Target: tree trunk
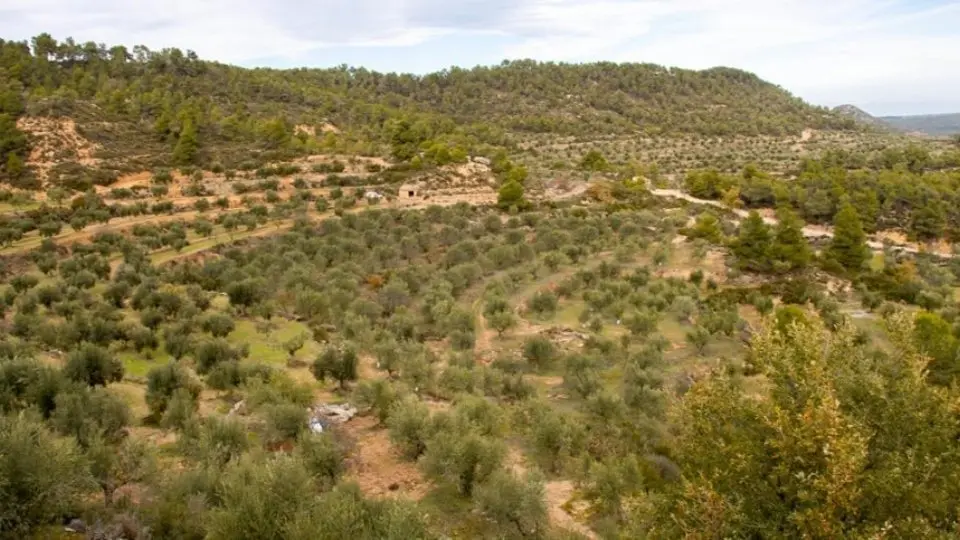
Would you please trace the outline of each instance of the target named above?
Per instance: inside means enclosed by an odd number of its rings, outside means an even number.
[[[116,487],[111,484],[101,485],[103,491],[104,499],[104,503],[105,507],[110,508],[113,504],[113,499],[116,489]]]

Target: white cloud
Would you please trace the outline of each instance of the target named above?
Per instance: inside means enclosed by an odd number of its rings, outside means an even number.
[[[269,59],[309,63],[311,52],[350,47],[379,47],[403,69],[403,47],[427,43],[443,35],[461,37],[479,33],[502,37],[500,49],[464,50],[461,64],[492,63],[504,57],[578,61],[589,60],[641,61],[695,68],[724,65],[748,69],[807,98],[829,104],[849,101],[879,107],[950,107],[960,110],[960,70],[960,4],[954,0],[357,0],[327,0],[309,3],[298,0],[144,0],[134,3],[117,0],[5,0],[0,8],[0,37],[22,39],[46,30],[58,38],[67,36],[106,43],[145,44],[153,48],[174,46],[197,51],[202,57],[247,64]]]

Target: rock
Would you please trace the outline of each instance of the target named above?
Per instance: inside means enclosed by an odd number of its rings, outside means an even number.
[[[480,156],[476,156],[472,158],[473,163],[477,163],[488,167],[491,166],[491,160],[485,157]]]
[[[555,326],[546,329],[541,332],[541,334],[553,340],[559,344],[567,344],[577,342],[582,343],[589,339],[589,335],[581,332],[576,331],[566,327]]]
[[[86,524],[82,520],[74,518],[70,520],[64,528],[65,532],[80,534],[85,534],[87,530]]]
[[[238,414],[246,414],[246,407],[245,400],[241,400],[233,405],[227,415],[229,418]]]
[[[325,429],[334,424],[342,424],[347,422],[355,416],[358,412],[357,408],[349,404],[322,404],[315,407],[310,422],[311,429],[314,429],[314,423],[318,424],[321,429]]]

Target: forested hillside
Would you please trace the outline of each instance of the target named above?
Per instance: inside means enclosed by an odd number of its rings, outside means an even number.
[[[198,59],[195,54],[174,49],[160,51],[57,40],[42,34],[29,42],[0,42],[0,136],[4,176],[22,176],[28,141],[12,125],[19,116],[66,116],[75,120],[80,133],[102,148],[100,156],[118,166],[131,161],[143,166],[226,163],[231,166],[251,157],[267,160],[325,147],[376,154],[398,136],[419,143],[432,139],[471,150],[484,145],[510,145],[509,133],[588,134],[592,133],[733,135],[798,134],[805,128],[846,128],[853,122],[826,110],[813,107],[749,73],[723,67],[699,72],[648,65],[603,63],[576,65],[516,61],[493,67],[453,69],[424,76],[384,74],[353,68],[272,70],[239,68]]]

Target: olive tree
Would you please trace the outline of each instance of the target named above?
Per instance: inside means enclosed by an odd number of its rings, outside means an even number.
[[[311,371],[317,380],[322,382],[331,377],[338,382],[341,389],[345,389],[348,382],[357,380],[358,374],[358,359],[356,351],[351,347],[343,347],[329,346],[317,358],[311,366]]]
[[[83,456],[72,439],[58,437],[49,432],[38,420],[25,414],[12,416],[0,416],[0,514],[0,536],[14,538],[27,538],[40,526],[50,524],[77,506],[93,484]]]
[[[90,343],[82,343],[79,348],[69,354],[65,368],[65,373],[69,379],[85,383],[91,386],[103,386],[113,382],[119,381],[123,378],[124,372],[123,364],[106,349]]]

